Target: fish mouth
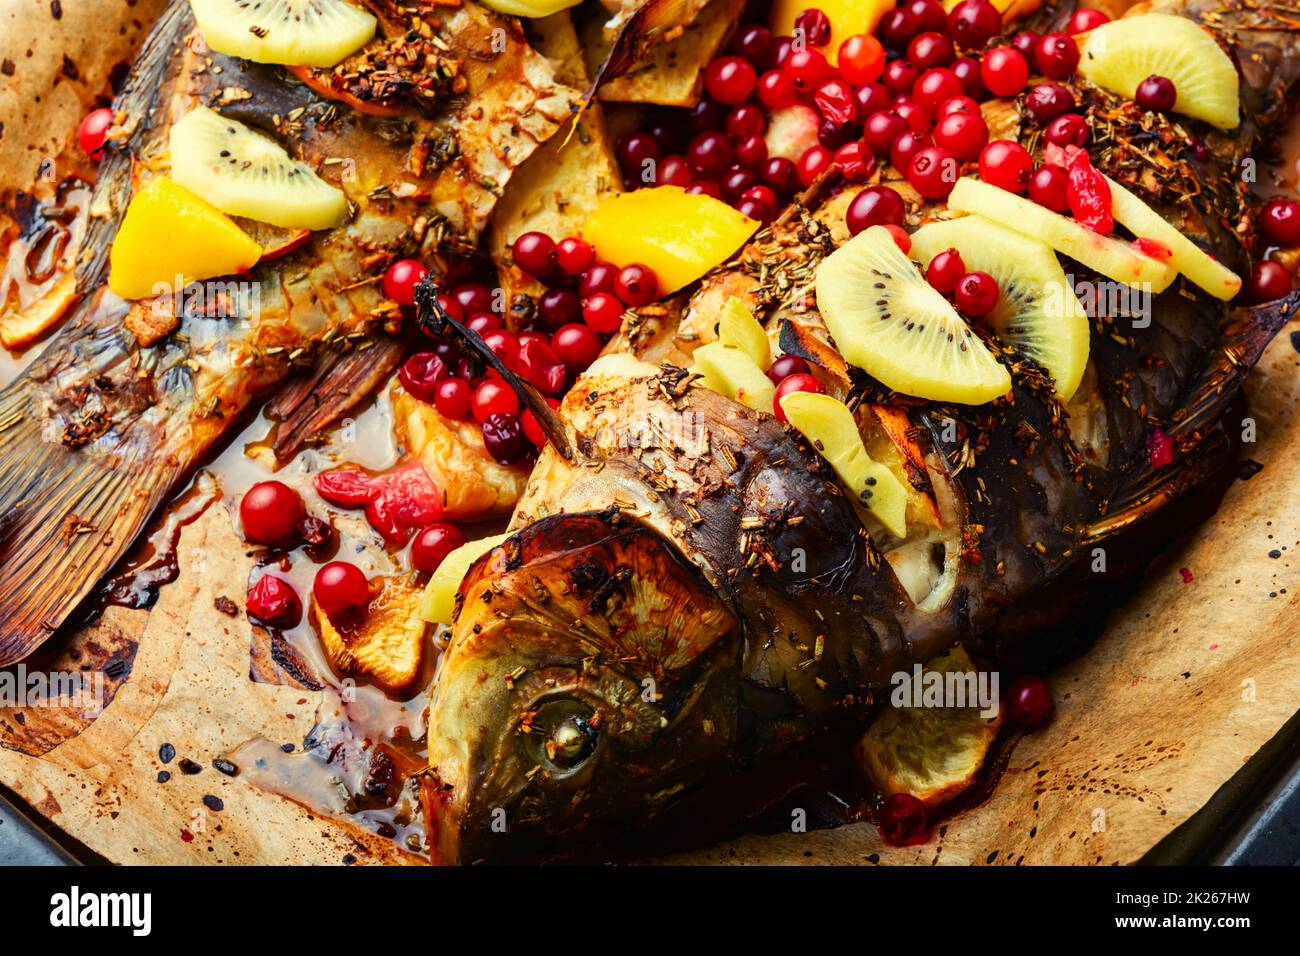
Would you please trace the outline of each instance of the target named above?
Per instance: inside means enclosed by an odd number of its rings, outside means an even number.
[[[429,726],[430,782],[433,792],[430,843],[441,863],[497,862],[562,858],[629,823],[643,824],[735,762],[740,621],[700,574],[656,533],[614,512],[553,516],[529,526],[480,559],[464,578],[462,605],[437,676]]]

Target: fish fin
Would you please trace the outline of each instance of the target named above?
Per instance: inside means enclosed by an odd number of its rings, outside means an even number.
[[[166,72],[173,61],[174,48],[193,25],[188,0],[173,0],[148,36],[128,76],[125,86],[113,104],[115,114],[125,117],[126,124],[134,124],[124,142],[111,140],[98,166],[90,207],[91,211],[77,258],[77,291],[85,296],[106,282],[109,251],[131,196],[134,146],[156,120],[155,102],[165,85]]]
[[[1207,471],[1221,455],[1222,430],[1214,427],[1237,396],[1243,382],[1279,330],[1300,310],[1300,290],[1274,302],[1232,310],[1213,361],[1189,388],[1184,402],[1164,429],[1180,451],[1171,465],[1155,466],[1145,455],[1121,480],[1105,504],[1102,519],[1085,531],[1084,540],[1091,542],[1109,536],[1141,519],[1164,503],[1178,497],[1207,476]]]
[[[418,327],[436,336],[448,336],[454,339],[461,349],[495,371],[514,391],[522,404],[532,412],[544,432],[558,453],[568,461],[574,460],[566,432],[560,420],[537,388],[508,369],[496,354],[487,347],[478,333],[467,328],[448,314],[438,302],[438,287],[431,273],[416,286],[415,297]]]
[[[320,362],[313,373],[286,386],[266,408],[270,417],[278,422],[272,449],[279,464],[287,462],[309,441],[371,395],[400,366],[404,351],[402,344],[394,339],[384,339],[365,351],[333,352]]]
[[[138,447],[106,455],[91,447],[66,448],[58,424],[44,415],[26,377],[0,395],[0,667],[22,660],[48,638],[107,573],[172,486],[180,467],[167,466],[153,448]]]

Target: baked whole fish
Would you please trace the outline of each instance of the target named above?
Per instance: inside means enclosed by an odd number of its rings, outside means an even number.
[[[569,393],[561,407],[573,458],[545,450],[513,519],[514,533],[472,564],[460,587],[449,646],[439,664],[431,712],[429,830],[436,860],[446,863],[611,857],[645,848],[703,794],[785,758],[814,737],[862,731],[886,696],[891,676],[964,643],[992,662],[1051,661],[1071,652],[1122,582],[1090,571],[1097,547],[1134,562],[1213,510],[1227,482],[1240,426],[1229,414],[1247,372],[1300,303],[1296,294],[1264,306],[1235,308],[1180,280],[1153,299],[1149,324],[1093,315],[1090,369],[1064,406],[1038,366],[1010,357],[1011,391],[986,405],[962,405],[902,398],[847,374],[850,402],[890,423],[918,488],[937,516],[932,532],[895,542],[863,518],[821,456],[792,427],[705,387],[671,346],[654,345],[652,365],[631,354],[607,355]],[[1094,166],[1140,194],[1186,235],[1238,271],[1245,262],[1247,188],[1236,164],[1275,127],[1298,67],[1296,27],[1246,3],[1165,4],[1162,8],[1203,22],[1241,66],[1244,124],[1230,133],[1204,130],[1205,146],[1150,134],[1090,88]],[[696,292],[697,334],[707,337],[719,317],[707,298],[719,282],[782,331],[782,346],[836,369],[816,314],[800,310],[787,283],[758,282],[781,271],[806,276],[845,239],[843,206],[814,192]],[[747,812],[733,785],[713,837]],[[1172,463],[1150,452],[1156,434],[1171,439]],[[1072,262],[1076,282],[1101,278]],[[1155,163],[1132,162],[1138,144]]]
[[[372,2],[378,33],[334,71],[258,64],[210,50],[186,0],[178,0],[159,18],[114,107],[127,134],[102,163],[76,277],[83,304],[25,372],[0,397],[0,666],[22,659],[54,631],[137,537],[149,517],[220,438],[237,428],[247,410],[295,372],[319,371],[279,411],[302,418],[289,430],[298,441],[386,380],[404,353],[391,332],[401,317],[379,287],[385,268],[395,260],[417,255],[434,264],[475,243],[513,170],[558,129],[582,94],[555,81],[550,64],[527,44],[518,23],[470,2],[454,8],[421,2]],[[262,261],[221,288],[219,310],[166,297],[128,302],[108,290],[109,254],[131,197],[169,169],[169,133],[181,119],[201,105],[272,138],[347,197],[343,224],[312,233],[245,222],[263,247]],[[152,239],[161,251],[172,240],[165,222]]]

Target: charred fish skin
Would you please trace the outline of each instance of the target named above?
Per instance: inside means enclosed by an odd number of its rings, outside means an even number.
[[[667,746],[661,778],[654,743],[641,750],[633,800],[599,814],[589,794],[609,781],[602,769],[571,783],[552,820],[517,812],[534,792],[564,786],[543,767],[530,767],[509,787],[492,789],[500,830],[493,841],[483,833],[484,791],[461,757],[508,746],[503,722],[448,724],[447,716],[474,708],[468,676],[496,666],[460,649],[489,618],[475,593],[539,578],[545,553],[507,568],[508,542],[470,570],[448,650],[441,661],[430,733],[432,770],[443,788],[446,812],[435,813],[443,861],[563,857],[580,841],[599,856],[620,831],[653,829],[677,804],[744,769],[776,760],[813,735],[867,721],[885,675],[969,641],[997,660],[1077,652],[1081,635],[1060,619],[1074,612],[1094,623],[1114,584],[1089,573],[1093,547],[1134,553],[1133,572],[1169,537],[1214,508],[1230,474],[1234,446],[1224,426],[1244,378],[1278,329],[1300,309],[1300,294],[1254,309],[1226,306],[1180,282],[1132,317],[1102,309],[1093,316],[1091,384],[1065,408],[1054,398],[1041,368],[1007,355],[1014,385],[1008,397],[977,409],[911,402],[903,405],[933,483],[946,489],[957,504],[960,552],[952,593],[936,608],[913,601],[815,451],[770,418],[693,385],[680,369],[657,369],[630,361],[605,375],[598,369],[566,399],[563,412],[577,456],[571,463],[545,451],[514,519],[521,536],[537,527],[589,521],[615,507],[619,516],[659,535],[673,553],[695,565],[740,624],[736,692],[728,684],[725,701],[739,710],[727,750],[667,801],[648,802],[671,763]],[[1216,183],[1215,189],[1182,191],[1141,175],[1116,123],[1098,145],[1096,166],[1140,191],[1184,231],[1228,263],[1244,259],[1243,196],[1237,165],[1282,112],[1294,68],[1269,50],[1294,50],[1295,30],[1254,31],[1261,13],[1231,2],[1168,8],[1199,18],[1249,63],[1243,97],[1258,121],[1234,136],[1208,134],[1208,158],[1169,137],[1145,135],[1193,180]],[[496,633],[511,633],[514,658],[542,652],[539,636],[516,626],[512,611],[501,606],[490,617]],[[794,267],[825,255],[825,235],[794,236],[782,258]],[[1151,428],[1159,427],[1178,443],[1175,463],[1159,468],[1146,451]],[[1102,452],[1085,447],[1077,424],[1089,413],[1101,424]],[[545,634],[546,647],[578,646],[582,638],[560,622]],[[873,383],[857,381],[854,400],[891,402]],[[743,295],[743,267],[725,266],[727,295]],[[638,440],[620,445],[619,425],[637,424]],[[788,305],[757,297],[758,312]],[[619,668],[618,659],[597,655],[596,666]],[[682,440],[703,430],[706,443]],[[1079,271],[1079,282],[1102,281]]]
[[[379,280],[391,259],[420,252],[431,260],[474,244],[511,172],[568,117],[580,94],[556,82],[550,65],[527,45],[518,24],[469,3],[424,27],[447,48],[436,64],[424,57],[412,69],[438,71],[439,110],[425,100],[403,115],[364,115],[277,68],[255,66],[211,52],[194,25],[187,0],[174,0],[149,36],[115,107],[126,119],[130,137],[102,163],[76,274],[83,301],[26,372],[0,395],[0,666],[20,660],[51,635],[144,529],[146,521],[203,456],[236,425],[251,406],[293,374],[324,360],[332,375],[317,391],[321,404],[298,400],[290,412],[319,427],[357,398],[352,387],[377,381],[373,369],[348,360],[367,341],[376,367],[390,369],[400,351],[383,333],[397,318],[379,291]],[[346,223],[242,275],[219,281],[221,294],[196,306],[184,296],[125,303],[107,290],[108,252],[134,190],[166,168],[171,125],[200,103],[262,129],[345,193],[352,213]],[[392,8],[384,20],[390,36],[405,36],[420,11]],[[279,245],[284,231],[243,221],[263,246]]]

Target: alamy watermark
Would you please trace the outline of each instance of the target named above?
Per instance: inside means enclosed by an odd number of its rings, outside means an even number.
[[[901,708],[952,708],[959,709],[978,708],[980,716],[991,719],[998,715],[1000,704],[1000,680],[998,671],[948,671],[926,670],[917,662],[911,671],[896,671],[891,678],[892,690],[890,699],[893,706]]]
[[[25,664],[21,663],[11,670],[0,671],[0,709],[20,707],[31,708],[53,708],[77,710],[84,716],[97,716],[104,710],[106,696],[104,671],[28,671]]]

